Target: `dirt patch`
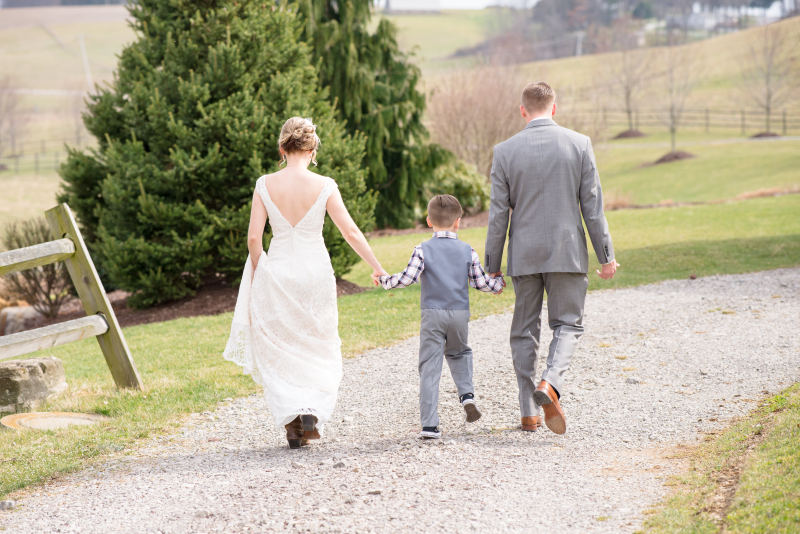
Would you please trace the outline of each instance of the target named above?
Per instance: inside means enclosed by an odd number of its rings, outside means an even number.
[[[768,138],[780,137],[780,135],[776,133],[772,132],[761,132],[751,136],[751,139]]]
[[[398,235],[402,235],[418,233],[425,233],[433,230],[424,225],[418,223],[414,228],[398,229],[387,228],[373,231],[366,234],[371,238]],[[488,225],[489,212],[486,211],[465,216],[461,219],[460,229],[480,227],[484,227]]]
[[[737,195],[736,200],[743,200],[755,198],[768,197],[780,196],[800,193],[800,187],[798,186],[787,188],[768,188],[755,190]]]
[[[234,311],[239,289],[220,284],[205,287],[199,290],[196,295],[173,302],[146,309],[137,309],[129,307],[127,303],[129,293],[117,290],[107,294],[121,327],[165,321],[177,318],[219,314]],[[42,326],[80,317],[85,315],[78,300],[74,300],[63,307],[58,317],[53,319],[42,319],[40,323],[34,326]],[[362,292],[368,289],[345,280],[337,280],[337,296],[349,295]]]
[[[683,151],[674,151],[668,153],[661,157],[653,163],[643,164],[644,167],[667,163],[677,161],[694,158],[695,157],[693,154]]]
[[[636,129],[629,129],[621,132],[611,139],[618,139],[637,138],[646,137],[646,134]]]
[[[715,490],[707,499],[707,505],[703,509],[721,529],[724,533],[727,514],[739,484],[741,474],[752,451],[762,443],[768,433],[768,429],[759,426],[754,434],[747,438],[747,446],[745,450],[729,459],[728,463],[714,476]],[[714,437],[715,433],[709,433],[709,436]]]

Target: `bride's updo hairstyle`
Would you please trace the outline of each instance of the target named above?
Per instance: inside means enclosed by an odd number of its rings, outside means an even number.
[[[312,162],[317,166],[316,156],[316,152],[320,144],[320,140],[316,133],[316,127],[310,119],[299,117],[292,117],[285,122],[281,130],[279,138],[279,147],[287,154],[298,152],[312,152]],[[286,163],[285,154],[281,162]]]

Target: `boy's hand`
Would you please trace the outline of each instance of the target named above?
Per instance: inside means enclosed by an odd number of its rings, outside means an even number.
[[[503,275],[502,271],[498,271],[500,272],[490,273],[488,274],[493,278],[501,277],[502,285],[504,287],[506,287],[506,283],[503,277]]]

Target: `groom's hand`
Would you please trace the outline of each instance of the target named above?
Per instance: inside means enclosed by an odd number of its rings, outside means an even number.
[[[506,283],[504,279],[502,279],[503,275],[502,271],[498,271],[500,272],[490,273],[488,274],[493,278],[501,277],[502,285],[504,287],[506,287]]]
[[[617,260],[613,260],[609,263],[601,265],[601,270],[596,270],[596,272],[601,278],[605,280],[609,280],[613,278],[615,274],[617,269],[620,265],[615,261]]]

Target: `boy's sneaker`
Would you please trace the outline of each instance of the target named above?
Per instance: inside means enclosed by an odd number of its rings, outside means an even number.
[[[419,437],[423,439],[437,439],[441,438],[441,431],[436,427],[423,427],[420,433]]]
[[[468,393],[461,396],[460,400],[466,414],[466,421],[470,423],[477,421],[481,417],[481,413],[478,409],[474,399],[474,395],[472,393]]]

